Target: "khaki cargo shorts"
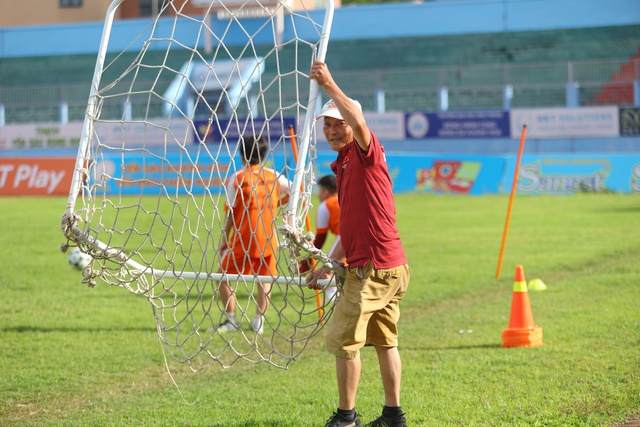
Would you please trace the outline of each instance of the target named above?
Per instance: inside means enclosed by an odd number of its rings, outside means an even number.
[[[388,269],[375,270],[371,261],[364,267],[348,267],[344,284],[342,288],[326,333],[326,344],[328,352],[340,358],[353,358],[357,357],[361,348],[366,345],[372,345],[386,347],[396,347],[398,343],[398,335],[397,324],[400,316],[399,303],[407,289],[411,272],[407,264]]]

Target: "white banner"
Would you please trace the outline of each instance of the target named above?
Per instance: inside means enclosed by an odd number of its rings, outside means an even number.
[[[404,112],[391,112],[389,113],[364,113],[368,127],[373,131],[380,141],[384,144],[385,141],[401,141],[405,139],[405,133]],[[322,130],[323,125],[321,120],[316,121],[316,136],[320,147],[322,147],[321,143],[325,141]]]
[[[0,150],[21,149],[60,148],[67,148],[78,147],[82,128],[82,122],[65,124],[51,123],[28,124],[8,125],[0,127]]]
[[[100,139],[100,143],[112,147],[119,147],[124,146],[131,148],[157,146],[169,146],[188,145],[194,143],[193,133],[186,120],[171,119],[167,128],[140,123],[96,123],[95,129]],[[43,149],[78,148],[83,126],[83,122],[73,122],[68,124],[48,123],[8,125],[0,127],[0,150]]]
[[[510,114],[511,138],[519,138],[523,125],[527,125],[527,138],[573,138],[606,137],[619,137],[618,107],[614,106],[601,107],[559,108],[524,109],[513,109]]]
[[[124,146],[128,148],[159,146],[176,147],[194,144],[194,137],[192,129],[187,124],[187,120],[171,119],[163,118],[156,121],[170,121],[170,123],[154,123],[151,119],[151,124],[140,122],[112,123],[95,123],[95,130],[100,138],[100,143],[109,147],[119,147]],[[158,126],[150,125],[155,124]]]

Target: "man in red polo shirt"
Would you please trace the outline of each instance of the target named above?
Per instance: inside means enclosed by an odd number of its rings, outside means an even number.
[[[368,425],[372,427],[406,427],[406,420],[400,404],[401,360],[397,347],[398,335],[399,303],[407,289],[410,273],[396,225],[396,213],[391,181],[383,147],[367,125],[360,104],[346,96],[333,79],[325,62],[315,61],[309,73],[332,99],[323,106],[321,114],[324,135],[331,149],[339,153],[331,168],[336,175],[340,208],[340,226],[341,239],[329,255],[334,259],[346,258],[348,265],[346,277],[326,333],[327,350],[335,356],[340,405],[324,427],[357,427],[362,425],[354,407],[361,369],[360,350],[365,345],[374,346],[378,357],[385,397],[382,415]],[[331,276],[327,268],[319,268],[308,277],[309,287],[317,289],[315,279]]]

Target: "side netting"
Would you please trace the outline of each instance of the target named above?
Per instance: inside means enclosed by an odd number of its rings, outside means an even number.
[[[123,52],[107,53],[109,42],[119,27],[112,22],[117,9],[124,0],[115,0],[108,9],[67,206],[61,228],[67,239],[61,250],[77,245],[94,259],[83,272],[84,282],[91,286],[102,283],[121,287],[148,300],[153,308],[159,336],[171,357],[197,371],[216,362],[226,368],[240,360],[286,368],[322,328],[332,311],[333,301],[326,301],[323,293],[308,289],[297,265],[308,256],[322,263],[333,263],[322,252],[314,250],[305,220],[310,211],[314,180],[315,142],[314,116],[318,89],[307,76],[313,60],[324,59],[333,11],[332,1],[327,2],[326,14],[317,23],[306,10],[292,10],[285,1],[212,1],[202,17],[182,13],[187,0],[164,1],[158,17]],[[244,258],[234,263],[264,264],[273,253],[278,271],[269,275],[235,264],[239,273],[221,269],[221,260],[240,232],[241,223],[245,224],[245,236],[234,243],[244,246]],[[223,332],[218,326],[227,321],[219,283],[227,281],[237,304],[238,329]],[[243,137],[266,140],[267,149],[257,166],[251,167],[242,160]],[[259,332],[252,323],[261,299],[259,290],[265,290],[267,305]],[[276,200],[282,196],[271,212],[268,203],[254,200]]]

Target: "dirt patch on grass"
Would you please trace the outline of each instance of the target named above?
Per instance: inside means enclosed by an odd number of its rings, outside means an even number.
[[[614,427],[640,427],[640,418],[639,418],[626,422],[628,423],[620,424],[619,424]]]

